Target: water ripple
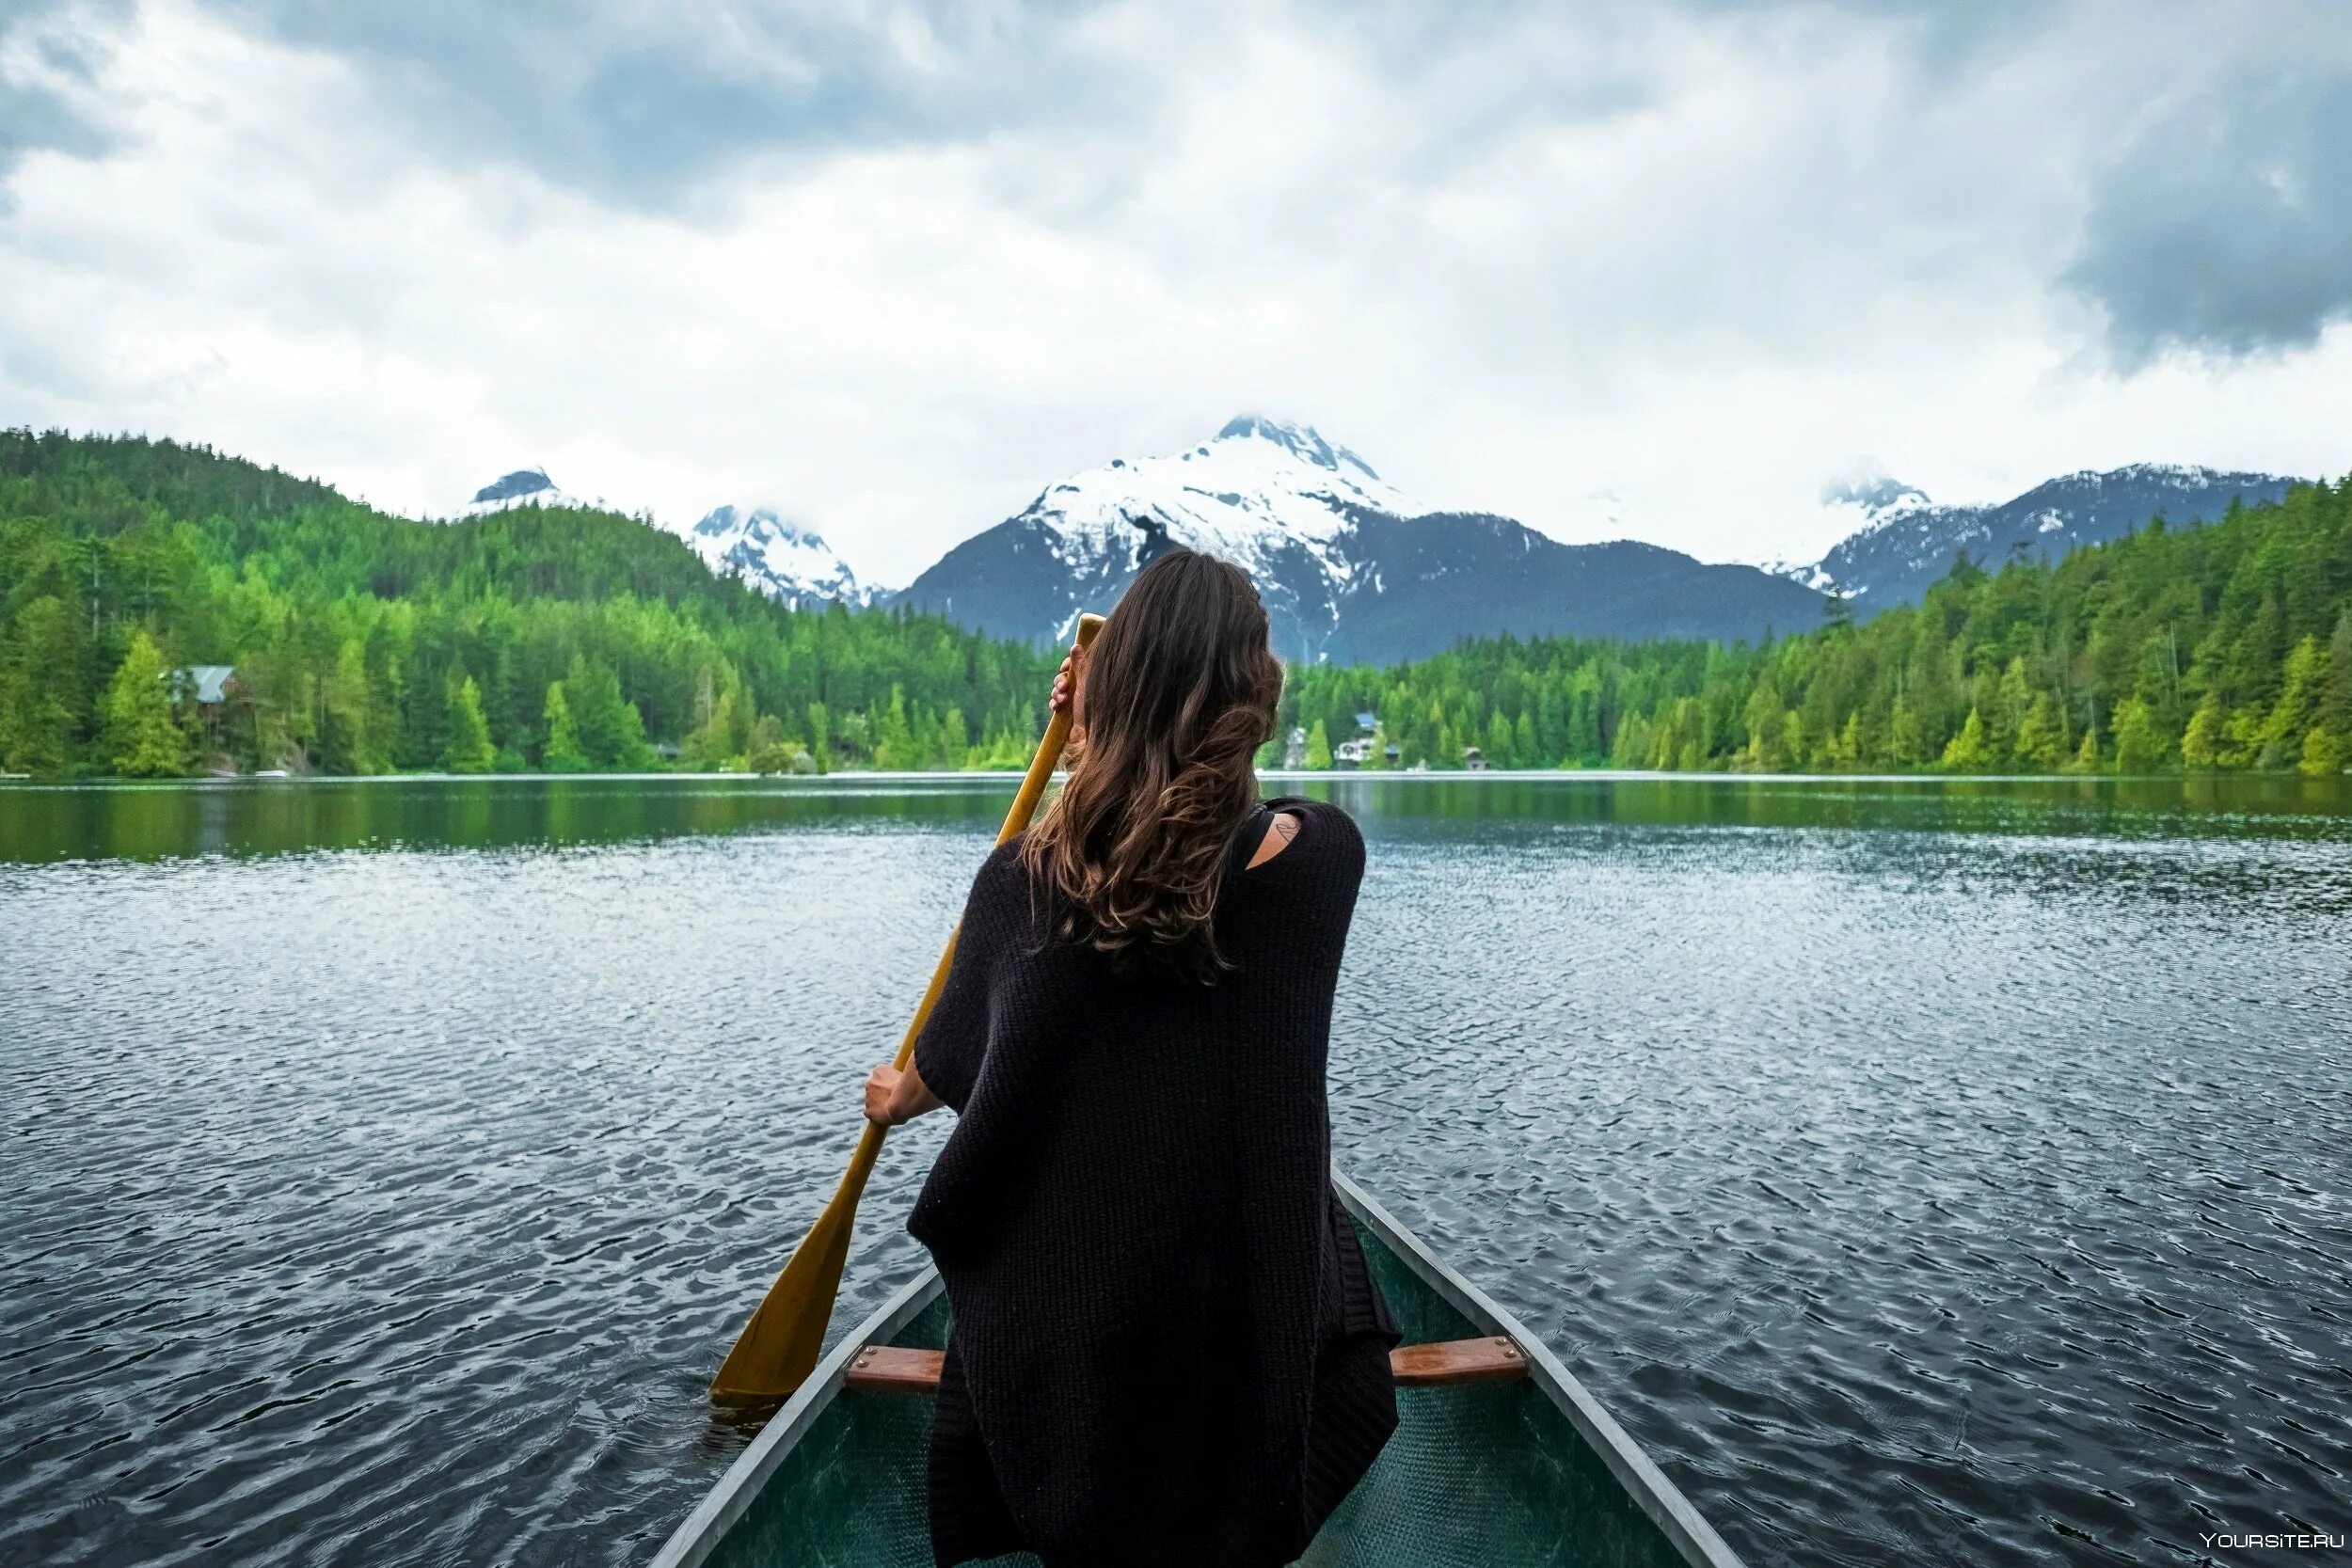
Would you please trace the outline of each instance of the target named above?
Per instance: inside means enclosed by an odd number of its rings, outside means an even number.
[[[2103,817],[2088,831],[2060,805],[1979,795],[1925,819],[1848,787],[1806,818],[1780,786],[1734,813],[1566,809],[1549,817],[1418,812],[1391,786],[1353,786],[1374,855],[1334,1027],[1335,1136],[1358,1176],[1554,1347],[1755,1564],[2196,1560],[2201,1532],[2345,1526],[2352,1483],[2352,1212],[2349,1209],[2352,833]],[[745,1433],[710,1418],[703,1380],[847,1159],[863,1068],[891,1052],[985,839],[990,799],[962,811],[883,796],[875,820],[813,816],[568,843],[0,864],[0,1259],[10,1284],[0,1315],[0,1559],[63,1563],[639,1561],[738,1452]],[[934,1122],[892,1138],[869,1193],[841,1322],[920,1266],[898,1223],[945,1129]]]

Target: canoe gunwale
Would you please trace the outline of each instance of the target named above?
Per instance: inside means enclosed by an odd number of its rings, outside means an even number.
[[[927,1264],[921,1273],[848,1333],[822,1356],[804,1383],[764,1426],[758,1435],[668,1539],[649,1568],[694,1568],[707,1558],[758,1496],[791,1449],[839,1393],[850,1361],[868,1344],[887,1339],[902,1330],[937,1298],[944,1287],[934,1265]]]
[[[1331,1175],[1343,1204],[1428,1287],[1476,1325],[1515,1340],[1528,1358],[1532,1379],[1557,1406],[1618,1481],[1693,1568],[1745,1568],[1743,1563],[1689,1500],[1545,1345],[1510,1313],[1450,1267],[1335,1165]]]

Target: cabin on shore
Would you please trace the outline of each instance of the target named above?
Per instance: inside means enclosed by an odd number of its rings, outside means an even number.
[[[215,774],[233,774],[232,736],[242,736],[250,752],[271,751],[275,754],[262,761],[293,754],[294,771],[308,771],[308,765],[299,759],[299,750],[280,738],[265,747],[261,712],[276,705],[262,698],[230,665],[195,665],[167,670],[160,676],[181,718],[195,716],[200,744]]]
[[[228,708],[231,703],[244,700],[245,692],[232,665],[199,665],[167,670],[162,676],[175,707],[193,710],[200,724],[204,745],[210,752],[218,752],[226,747]]]
[[[1374,710],[1359,710],[1354,716],[1358,735],[1332,748],[1333,767],[1339,768],[1359,768],[1378,766],[1384,759],[1392,767],[1398,749],[1392,742],[1386,746],[1386,759],[1375,752],[1379,741],[1379,720]]]
[[[231,695],[230,688],[236,677],[235,667],[224,665],[199,665],[167,671],[163,676],[175,703],[193,703],[199,713],[208,720],[216,719]]]

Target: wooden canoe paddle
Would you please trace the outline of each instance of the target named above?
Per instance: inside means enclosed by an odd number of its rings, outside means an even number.
[[[885,1130],[867,1120],[850,1164],[836,1191],[741,1333],[711,1384],[711,1398],[722,1404],[769,1402],[790,1397],[818,1361],[838,1291],[858,1203],[880,1152]],[[1074,704],[1053,715],[996,840],[1000,845],[1025,829],[1061,756],[1071,727]],[[956,943],[952,933],[895,1059],[903,1071],[951,971]],[[1080,648],[1089,645],[1104,623],[1100,616],[1080,616],[1075,641]]]

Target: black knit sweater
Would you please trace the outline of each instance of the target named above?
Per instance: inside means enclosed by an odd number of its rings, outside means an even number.
[[[1271,803],[1305,818],[1293,845],[1254,869],[1242,864],[1264,830],[1263,813],[1237,835],[1215,917],[1218,947],[1236,967],[1212,984],[1121,977],[1090,947],[1041,940],[1038,905],[1012,845],[995,851],[975,879],[947,986],[914,1051],[924,1082],[961,1115],[909,1221],[939,1263],[955,1319],[931,1445],[930,1498],[934,1551],[945,1565],[1027,1547],[1052,1568],[1288,1564],[1374,1460],[1396,1422],[1386,1352],[1398,1338],[1331,1189],[1325,1070],[1333,993],[1364,861],[1361,836],[1337,807],[1288,799]]]

